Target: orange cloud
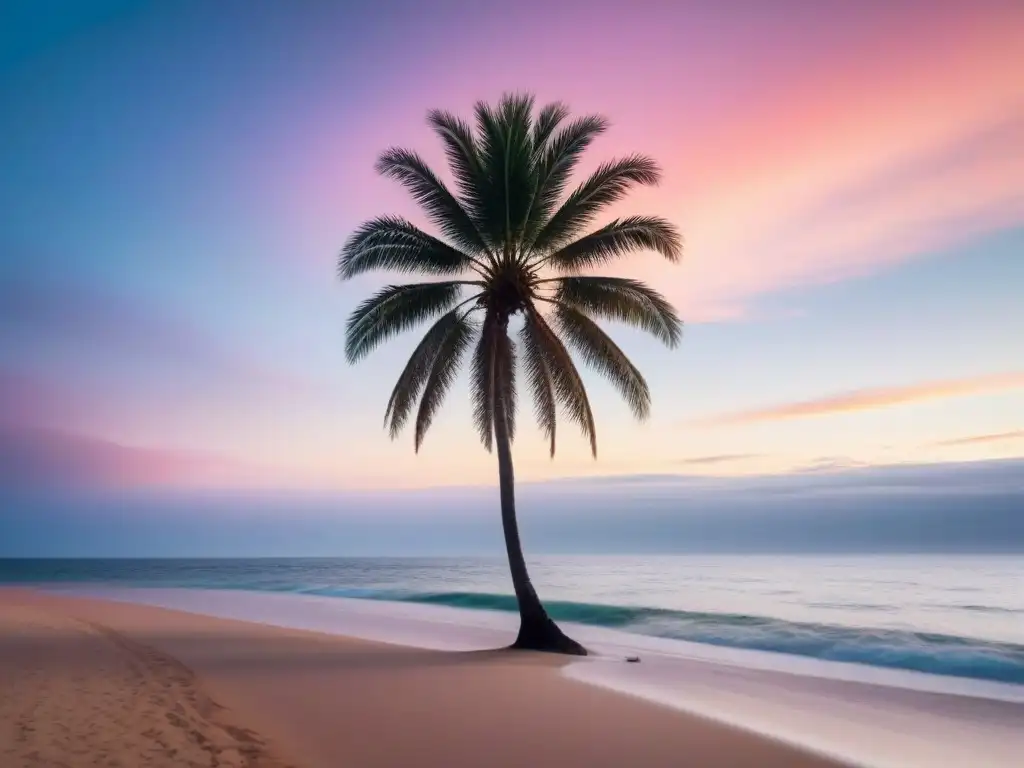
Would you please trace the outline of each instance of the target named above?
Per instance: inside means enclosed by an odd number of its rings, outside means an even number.
[[[1019,440],[1024,440],[1024,430],[1016,430],[1007,432],[990,434],[979,435],[935,442],[931,445],[942,447],[948,447],[992,443]]]
[[[853,391],[816,399],[721,415],[696,422],[700,426],[730,426],[788,420],[878,409],[933,400],[992,393],[1024,387],[1024,371],[950,380],[937,381],[898,387],[882,387]]]

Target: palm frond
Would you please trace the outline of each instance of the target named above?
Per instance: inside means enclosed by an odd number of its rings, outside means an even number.
[[[399,148],[391,148],[382,153],[376,164],[377,171],[384,176],[398,180],[412,195],[414,199],[425,211],[444,236],[460,247],[474,253],[487,253],[488,248],[472,217],[447,187],[416,153]]]
[[[616,387],[638,420],[644,420],[649,416],[651,403],[650,391],[641,373],[607,334],[595,323],[581,312],[565,304],[557,304],[555,310],[555,322],[559,331],[590,366],[603,375]]]
[[[494,407],[497,388],[498,358],[498,323],[494,312],[488,312],[484,319],[480,336],[472,359],[471,378],[473,410],[473,420],[483,445],[489,452],[492,448],[494,433]]]
[[[523,366],[527,382],[534,404],[535,415],[538,425],[550,443],[550,455],[554,458],[556,447],[557,412],[551,372],[541,342],[537,325],[528,319],[523,325],[519,333],[522,350]]]
[[[553,102],[544,106],[538,115],[533,127],[532,143],[535,151],[539,152],[546,149],[546,144],[560,124],[569,116],[570,112],[567,106],[561,102]]]
[[[535,325],[531,333],[535,334],[540,352],[544,357],[551,377],[552,386],[556,400],[562,407],[569,419],[578,425],[585,437],[589,439],[593,455],[597,455],[596,431],[594,418],[584,384],[577,368],[564,344],[543,317],[535,308],[531,307],[527,312],[526,323]]]
[[[678,262],[682,249],[682,238],[677,228],[662,217],[632,216],[613,221],[601,228],[561,248],[543,261],[560,272],[576,272],[601,265],[613,259],[635,251],[646,250],[656,251],[672,262]]]
[[[398,435],[410,416],[414,405],[432,371],[439,352],[444,346],[450,335],[467,332],[470,325],[463,312],[457,308],[440,317],[427,332],[414,350],[396,383],[388,402],[385,417],[385,422],[393,440]]]
[[[444,145],[449,167],[455,179],[459,193],[460,203],[477,225],[479,231],[479,219],[483,205],[483,198],[487,189],[487,182],[481,162],[476,140],[470,125],[451,113],[440,110],[431,110],[428,114],[428,122]]]
[[[480,225],[496,251],[501,250],[507,257],[518,240],[529,212],[536,186],[532,142],[532,118],[533,96],[506,93],[495,109],[481,101],[475,105],[480,161],[489,186],[482,198],[482,209],[480,213]]]
[[[346,356],[350,363],[359,360],[388,338],[411,328],[437,314],[450,309],[458,302],[464,282],[460,281],[450,281],[387,286],[359,305],[349,316],[346,329]]]
[[[537,190],[531,210],[526,234],[524,239],[527,246],[532,247],[538,234],[547,223],[555,210],[570,178],[583,153],[597,137],[608,129],[608,121],[600,115],[591,115],[574,120],[551,136],[546,146],[535,143],[537,171]]]
[[[651,393],[640,372],[595,321],[601,318],[621,321],[652,334],[672,348],[681,340],[681,321],[665,298],[641,282],[623,278],[577,276],[634,251],[653,250],[675,263],[681,257],[682,239],[677,228],[664,218],[638,215],[619,218],[586,235],[598,213],[622,199],[633,186],[658,184],[660,171],[655,161],[638,154],[602,164],[570,192],[569,181],[583,154],[610,125],[604,117],[592,114],[574,120],[562,102],[546,103],[534,114],[535,99],[529,94],[505,94],[497,104],[477,103],[469,122],[443,110],[430,110],[426,120],[442,143],[454,183],[446,184],[416,152],[391,147],[378,158],[376,171],[403,184],[436,228],[436,237],[398,216],[381,216],[365,222],[346,241],[338,258],[338,275],[343,280],[377,269],[421,274],[445,281],[387,286],[356,307],[346,322],[345,354],[354,363],[389,338],[424,322],[431,325],[414,349],[389,395],[384,422],[393,439],[415,418],[415,445],[417,452],[469,354],[474,424],[484,446],[491,451],[497,430],[516,437],[519,364],[533,402],[536,420],[555,454],[558,418],[576,422],[597,457],[596,420],[574,356],[610,380],[640,420],[650,415]],[[508,333],[509,317],[522,312],[524,322],[515,341]],[[542,301],[553,306],[546,316],[538,310]],[[550,267],[555,274],[542,280],[539,271]],[[483,310],[483,322],[469,318]]]
[[[533,250],[539,254],[556,249],[569,240],[590,223],[600,210],[622,199],[633,185],[656,185],[660,179],[660,169],[655,161],[642,155],[635,155],[603,164],[569,196],[559,209],[554,213],[540,232],[533,244]]]
[[[416,421],[415,432],[415,451],[418,451],[429,428],[447,393],[456,379],[466,350],[470,346],[475,328],[464,312],[450,328],[448,333],[439,346],[424,386]]]
[[[626,278],[598,276],[574,276],[555,279],[555,300],[588,314],[622,322],[650,333],[670,347],[678,346],[682,334],[682,324],[672,305],[660,294],[639,281]]]
[[[338,263],[339,278],[346,280],[359,274],[380,269],[386,269],[409,273],[421,273],[437,275],[454,275],[472,267],[474,259],[455,248],[421,230],[407,220],[396,216],[380,216],[362,224],[343,246]]]

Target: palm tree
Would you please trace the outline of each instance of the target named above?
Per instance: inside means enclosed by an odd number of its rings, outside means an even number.
[[[403,184],[444,238],[435,237],[398,216],[382,216],[363,223],[344,245],[337,265],[342,280],[379,268],[443,279],[387,286],[359,305],[349,317],[346,329],[346,357],[355,363],[388,338],[436,317],[407,362],[388,400],[384,422],[393,438],[413,420],[416,452],[469,352],[473,419],[484,447],[497,451],[503,532],[521,623],[514,647],[586,655],[585,648],[564,635],[548,615],[532,585],[522,551],[516,518],[511,443],[515,434],[517,362],[533,400],[536,418],[554,456],[558,412],[581,429],[596,459],[597,444],[594,418],[583,381],[568,348],[613,383],[638,419],[647,418],[652,398],[642,375],[593,318],[617,320],[651,333],[672,348],[681,338],[681,321],[665,298],[638,280],[580,274],[636,251],[653,250],[675,263],[681,255],[681,235],[673,225],[659,217],[633,216],[616,219],[587,234],[582,233],[602,209],[622,199],[633,185],[656,185],[660,167],[648,157],[635,155],[603,164],[569,194],[563,194],[582,153],[609,125],[602,116],[571,119],[563,103],[546,105],[535,114],[533,96],[505,95],[497,105],[475,104],[475,128],[448,112],[430,111],[427,121],[443,143],[455,186],[454,192],[412,151],[391,147],[379,157],[376,171]],[[511,338],[510,322],[516,317],[518,343]]]

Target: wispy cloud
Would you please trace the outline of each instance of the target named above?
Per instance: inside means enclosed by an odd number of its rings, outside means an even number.
[[[14,371],[0,368],[0,425],[32,425],[61,423],[75,417],[84,407],[75,389],[61,389],[43,380]]]
[[[102,406],[73,387],[61,387],[43,379],[0,368],[0,489],[136,488],[259,487],[288,479],[271,467],[259,466],[212,451],[191,450],[164,446],[127,444],[95,434],[81,425],[86,415],[93,414]]]
[[[1020,24],[1020,8],[1010,18],[989,8],[976,14],[948,13],[927,23],[911,47],[893,26],[911,29],[921,16],[885,13],[874,38],[861,41],[873,50],[872,62],[865,64],[860,49],[840,48],[820,60],[828,81],[813,66],[780,82],[763,82],[765,101],[753,100],[725,126],[696,142],[680,142],[679,156],[668,158],[667,179],[700,179],[700,187],[682,187],[666,214],[679,216],[684,209],[689,253],[684,271],[652,261],[647,274],[693,320],[741,317],[756,296],[776,290],[843,280],[872,274],[917,257],[949,249],[980,235],[1020,224],[1024,207],[1020,179],[1024,169],[1024,109],[1019,85],[1009,73],[1020,68],[1019,46],[1006,33],[1005,23]],[[697,146],[703,157],[687,157],[685,146]],[[839,90],[847,96],[839,103],[829,95]],[[941,67],[951,78],[935,76]]]
[[[175,488],[250,485],[266,474],[264,469],[250,466],[213,453],[154,447],[128,446],[101,438],[52,429],[0,424],[0,488],[29,488],[34,489],[166,487]]]
[[[6,336],[41,343],[58,343],[84,347],[88,352],[110,351],[122,355],[170,356],[181,362],[207,365],[222,358],[222,351],[209,339],[185,323],[176,321],[152,305],[145,306],[114,293],[64,281],[6,278],[0,291],[0,317]]]
[[[724,454],[704,456],[682,459],[677,463],[685,465],[696,465],[705,466],[745,461],[758,458],[761,458],[761,454],[751,454]]]
[[[790,472],[729,477],[687,474],[645,474],[566,479],[525,484],[533,495],[562,489],[574,493],[610,494],[622,489],[638,498],[645,491],[662,491],[669,487],[679,492],[666,497],[676,499],[684,495],[723,494],[755,501],[763,500],[768,495],[801,496],[811,494],[850,493],[887,490],[925,494],[956,493],[993,493],[1011,491],[1018,495],[1024,494],[1024,458],[958,462],[908,463],[872,465],[845,456],[822,456]],[[455,488],[435,491],[440,494],[456,493]]]
[[[978,435],[954,439],[939,441],[932,443],[933,446],[942,447],[947,447],[982,444],[1006,442],[1020,440],[1024,440],[1024,430],[1015,430],[1006,432]]]
[[[794,470],[794,474],[805,473],[821,473],[838,472],[866,468],[872,465],[865,462],[845,456],[822,456],[814,459],[805,465],[798,467]]]
[[[872,410],[948,398],[961,397],[1000,392],[1024,387],[1024,372],[1012,372],[982,376],[929,382],[912,385],[863,389],[810,400],[781,404],[764,408],[722,414],[694,422],[700,426],[731,426],[805,418]]]
[[[150,303],[142,303],[116,293],[70,282],[21,278],[4,280],[0,292],[0,337],[12,344],[50,351],[53,356],[74,354],[87,356],[87,360],[112,360],[119,366],[129,366],[161,377],[169,369],[176,375],[197,375],[205,382],[243,383],[248,390],[291,392],[311,389],[312,383],[273,368],[262,361],[232,347],[184,318]]]

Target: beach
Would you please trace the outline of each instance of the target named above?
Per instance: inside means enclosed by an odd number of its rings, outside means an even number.
[[[422,765],[467,766],[698,766],[822,768],[839,764],[763,737],[633,697],[587,685],[560,674],[565,658],[500,650],[471,652],[430,650],[199,615],[149,606],[50,594],[27,589],[0,589],[0,764],[7,768],[38,766],[241,766],[315,768]]]

